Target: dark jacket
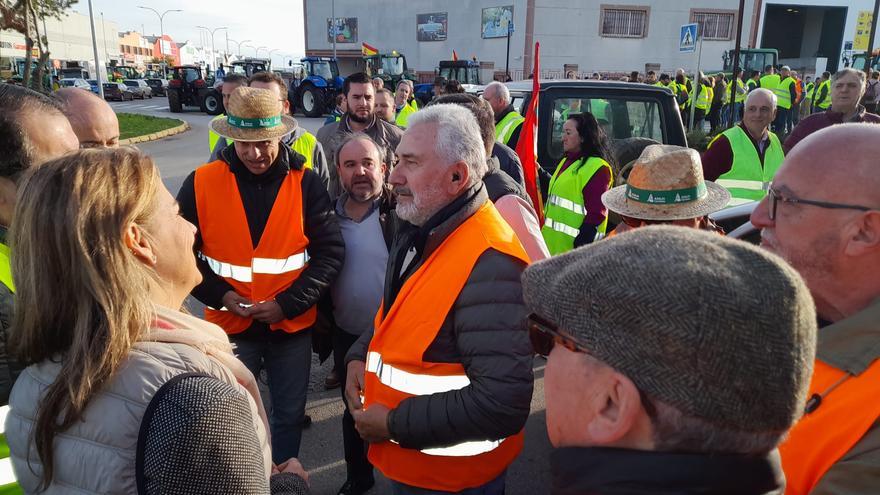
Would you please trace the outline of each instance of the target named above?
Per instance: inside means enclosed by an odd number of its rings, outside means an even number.
[[[857,112],[854,116],[845,121],[842,113],[834,111],[833,106],[825,111],[819,111],[802,120],[792,131],[788,136],[783,144],[783,150],[787,154],[793,149],[795,145],[808,136],[813,133],[830,126],[845,123],[869,123],[876,124],[880,123],[880,116],[866,111],[864,106],[859,105]]]
[[[304,232],[309,240],[308,249],[309,260],[307,266],[289,288],[278,294],[275,299],[287,319],[296,317],[315,305],[327,290],[341,268],[344,257],[344,244],[340,229],[332,210],[328,194],[317,174],[310,170],[305,170],[302,181],[304,224]],[[284,146],[280,146],[278,158],[268,171],[260,175],[251,174],[238,157],[232,147],[226,148],[221,155],[221,160],[228,164],[235,177],[247,218],[253,245],[257,246],[262,235],[283,181],[290,169],[303,170],[303,157]],[[204,260],[196,258],[204,280],[191,292],[199,301],[213,308],[222,308],[222,296],[233,287],[213,272]],[[195,171],[185,179],[178,194],[181,215],[195,225],[199,227],[194,186]],[[245,333],[265,329],[267,325],[256,322]],[[201,234],[197,233],[194,249],[198,252],[202,243]]]
[[[488,168],[487,172],[483,179],[489,199],[494,203],[502,197],[512,194],[531,202],[523,187],[500,168],[499,161],[496,157],[492,156],[487,160]]]
[[[424,354],[424,361],[462,363],[471,384],[459,390],[405,399],[389,415],[390,436],[404,448],[421,449],[472,440],[505,438],[520,431],[528,418],[533,386],[532,359],[533,354],[525,326],[527,311],[523,303],[520,276],[526,264],[494,250],[488,250],[481,255],[434,340]],[[383,304],[386,312],[394,301],[403,283],[439,245],[488,199],[484,187],[479,186],[470,190],[437,213],[421,228],[402,222],[390,251]],[[364,361],[373,331],[363,334],[346,355],[346,363],[355,360]],[[412,247],[416,257],[404,273],[400,275],[407,253]]]
[[[525,189],[523,167],[519,157],[513,149],[503,143],[496,141],[493,148],[491,156],[498,159],[501,170],[507,173],[516,183]]]
[[[570,447],[556,449],[551,453],[552,487],[551,493],[555,495],[772,495],[783,493],[784,479],[777,451],[764,456],[686,454],[607,448],[587,448]]]

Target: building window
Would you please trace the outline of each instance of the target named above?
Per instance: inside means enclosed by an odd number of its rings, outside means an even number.
[[[732,40],[734,31],[736,11],[723,11],[713,10],[697,11],[691,10],[691,22],[699,24],[699,36],[703,39],[708,40],[727,41]]]
[[[643,38],[647,36],[649,14],[651,9],[646,6],[631,6],[601,5],[600,30],[600,36],[605,37],[636,38]]]

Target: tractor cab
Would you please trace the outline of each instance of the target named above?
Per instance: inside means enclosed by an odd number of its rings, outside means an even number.
[[[385,87],[393,91],[400,80],[405,79],[416,81],[414,71],[408,69],[405,56],[394,50],[390,53],[364,56],[365,68],[365,72],[371,77],[379,77],[385,81]]]
[[[480,68],[479,62],[471,60],[445,60],[439,62],[438,75],[448,80],[455,80],[464,85],[481,85],[479,68]]]
[[[743,70],[747,78],[751,71],[763,72],[764,68],[769,65],[776,67],[778,63],[778,51],[775,49],[752,49],[740,48],[739,67]],[[735,50],[730,50],[722,53],[723,67],[723,71],[705,71],[706,74],[713,74],[717,72],[723,72],[731,78],[734,67],[734,62]]]
[[[342,90],[343,79],[339,74],[338,64],[336,58],[311,56],[302,58],[298,64],[291,64],[294,74],[288,93],[288,99],[293,109],[301,110],[307,117],[317,117],[321,115],[327,110],[334,107],[336,94]]]
[[[268,59],[256,58],[246,58],[244,59],[235,61],[231,63],[229,72],[242,75],[246,77],[250,77],[254,74],[260,72],[267,71],[271,64]]]

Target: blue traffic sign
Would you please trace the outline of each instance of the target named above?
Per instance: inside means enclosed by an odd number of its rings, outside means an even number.
[[[694,23],[692,24],[686,24],[681,26],[679,52],[690,53],[695,52],[698,39],[698,24]]]
[[[508,24],[508,34],[510,34],[514,33],[514,25],[513,21],[509,21]]]

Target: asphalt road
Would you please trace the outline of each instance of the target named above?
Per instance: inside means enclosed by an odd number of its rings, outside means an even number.
[[[328,391],[323,388],[324,378],[332,367],[332,358],[322,365],[313,358],[307,411],[314,423],[304,432],[299,459],[309,472],[312,494],[317,495],[334,495],[345,480],[346,476],[342,445],[341,418],[343,407],[339,389]],[[143,101],[110,103],[117,112],[137,113],[182,119],[190,123],[191,129],[183,133],[157,141],[139,144],[139,148],[150,155],[160,169],[166,187],[175,196],[183,181],[195,168],[205,163],[209,155],[207,140],[208,127],[211,117],[193,108],[183,113],[173,114],[168,110],[167,101],[163,96]],[[549,492],[549,469],[548,456],[550,448],[546,433],[544,409],[543,384],[544,359],[535,358],[535,387],[531,407],[531,414],[526,426],[525,448],[508,472],[506,492],[510,495],[537,495]],[[323,119],[296,116],[300,125],[315,134],[323,124]],[[379,494],[390,492],[387,483],[377,472],[377,485],[368,493]],[[196,303],[191,305],[191,310],[198,315],[203,309]]]

